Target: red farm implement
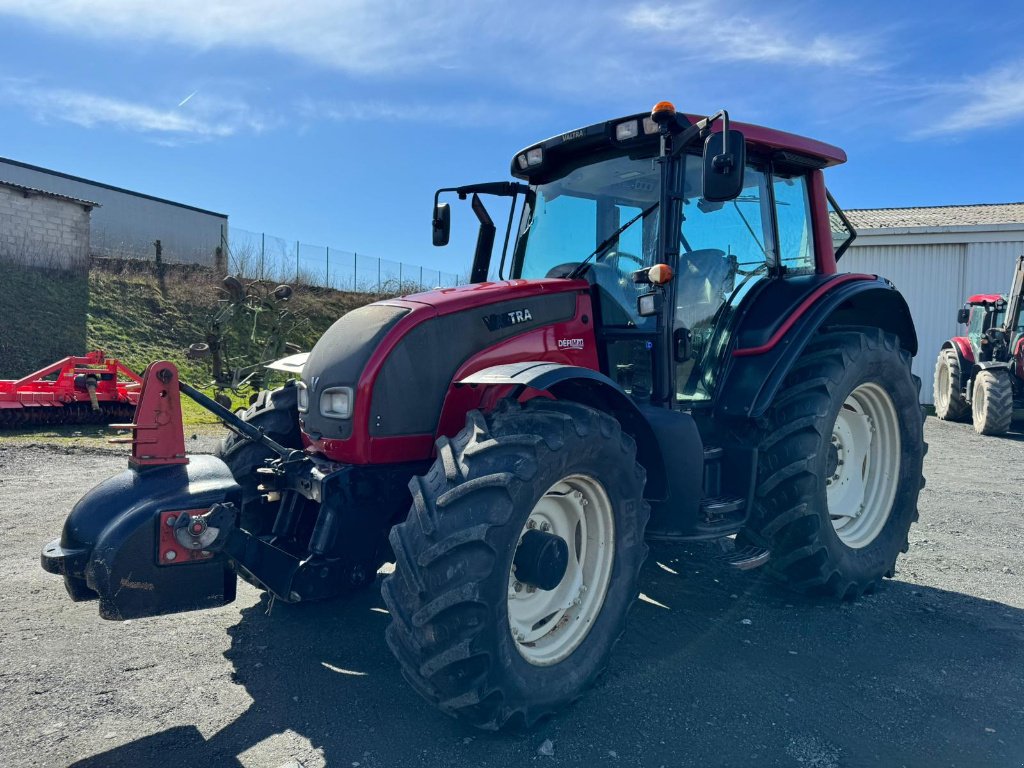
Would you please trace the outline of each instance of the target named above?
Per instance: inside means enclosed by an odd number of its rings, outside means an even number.
[[[0,380],[0,429],[11,429],[41,425],[74,424],[101,424],[131,420],[139,397],[140,377],[116,359],[107,358],[101,349],[82,356],[70,356],[16,380]]]

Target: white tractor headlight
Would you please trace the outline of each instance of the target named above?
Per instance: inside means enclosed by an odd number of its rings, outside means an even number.
[[[320,411],[322,415],[329,418],[344,419],[350,418],[352,414],[353,391],[351,387],[334,387],[324,390],[320,397]]]
[[[296,382],[297,394],[297,408],[300,413],[307,413],[309,409],[309,393],[306,386],[302,381]]]

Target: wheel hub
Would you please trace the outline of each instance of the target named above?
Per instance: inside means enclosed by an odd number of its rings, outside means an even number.
[[[547,591],[555,589],[561,582],[567,570],[569,558],[569,545],[561,536],[535,529],[528,529],[521,539],[514,558],[513,569],[516,578],[521,584]]]

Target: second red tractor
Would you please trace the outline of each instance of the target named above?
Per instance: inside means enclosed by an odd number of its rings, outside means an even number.
[[[937,417],[946,420],[960,420],[970,418],[978,434],[993,435],[1003,434],[1011,427],[1015,409],[1024,409],[1024,316],[1022,312],[1022,295],[1024,291],[1024,256],[1019,256],[1017,261],[1009,295],[981,294],[970,297],[964,307],[958,311],[957,322],[967,325],[967,335],[952,338],[943,344],[936,363],[934,383],[934,400]]]

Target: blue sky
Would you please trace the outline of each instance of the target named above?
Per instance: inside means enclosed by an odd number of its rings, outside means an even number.
[[[526,144],[581,125],[647,109],[663,98],[692,113],[728,108],[733,118],[810,135],[846,148],[851,162],[830,172],[829,185],[845,208],[1024,200],[1024,158],[1019,137],[1024,126],[1024,12],[1015,2],[988,2],[980,13],[973,3],[895,2],[755,2],[751,0],[710,0],[564,3],[361,0],[247,0],[0,0],[0,155],[228,213],[235,226],[463,273],[473,246],[469,207],[454,207],[455,235],[448,250],[429,246],[430,204],[435,187],[507,178],[511,155]]]

